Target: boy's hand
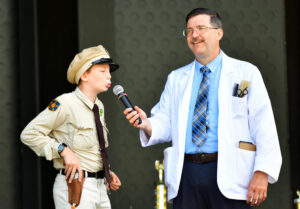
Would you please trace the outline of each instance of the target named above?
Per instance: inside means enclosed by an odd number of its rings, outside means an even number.
[[[110,173],[111,175],[110,188],[115,191],[118,190],[121,185],[121,183],[119,179],[115,173],[111,171]]]
[[[66,167],[65,170],[66,177],[65,177],[68,182],[71,183],[76,173],[77,170],[79,175],[78,179],[80,183],[81,182],[83,177],[83,172],[80,165],[80,161],[76,155],[74,154],[72,150],[67,147],[66,146],[62,152],[61,153],[62,158],[63,156],[64,163]]]

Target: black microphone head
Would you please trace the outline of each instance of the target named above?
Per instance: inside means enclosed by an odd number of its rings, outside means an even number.
[[[122,93],[124,93],[124,90],[122,86],[120,85],[115,85],[113,89],[113,93],[117,96]]]

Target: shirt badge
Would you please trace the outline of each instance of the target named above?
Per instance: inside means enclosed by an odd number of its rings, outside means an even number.
[[[60,104],[55,98],[54,100],[52,100],[50,104],[49,103],[48,108],[49,110],[54,112],[55,111],[59,108]]]
[[[99,112],[101,118],[103,114],[103,109],[100,109]]]

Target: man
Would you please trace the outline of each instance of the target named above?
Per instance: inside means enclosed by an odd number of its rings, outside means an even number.
[[[221,17],[215,12],[205,8],[198,8],[191,11],[186,18],[186,28],[183,32],[189,47],[195,56],[195,60],[191,63],[170,73],[166,85],[159,102],[151,111],[151,118],[147,118],[146,113],[136,106],[134,112],[129,108],[124,111],[125,116],[133,126],[139,128],[142,146],[148,146],[163,142],[172,141],[172,147],[165,149],[165,181],[168,188],[168,200],[173,200],[173,209],[235,209],[250,208],[255,204],[259,205],[266,199],[268,182],[273,183],[277,181],[282,161],[276,128],[269,98],[260,73],[256,67],[249,63],[228,57],[220,48],[219,43],[223,35]],[[143,120],[139,126],[137,120],[138,116]]]
[[[75,56],[68,69],[67,76],[69,82],[78,85],[74,92],[61,95],[52,101],[47,108],[43,111],[26,126],[21,135],[22,142],[31,148],[38,156],[45,156],[47,160],[53,160],[54,167],[59,170],[54,184],[53,191],[54,200],[56,209],[61,209],[70,208],[70,204],[77,206],[76,202],[69,202],[77,192],[67,191],[72,189],[70,185],[78,180],[83,187],[80,202],[78,209],[110,209],[111,205],[107,193],[106,186],[116,191],[121,186],[121,182],[115,174],[110,171],[107,156],[106,149],[108,145],[107,136],[108,131],[104,119],[104,107],[101,101],[97,97],[98,94],[107,91],[111,85],[111,72],[117,70],[119,66],[112,62],[108,53],[102,45],[85,49]]]

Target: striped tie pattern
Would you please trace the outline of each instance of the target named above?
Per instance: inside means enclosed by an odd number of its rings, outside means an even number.
[[[207,131],[209,128],[209,124],[208,105],[208,101],[209,79],[209,73],[211,72],[209,68],[204,66],[204,67],[200,68],[201,73],[203,74],[203,78],[200,85],[197,98],[193,116],[192,135],[192,140],[194,144],[198,147],[198,151],[200,152],[200,147],[204,142],[206,139],[206,135]]]

